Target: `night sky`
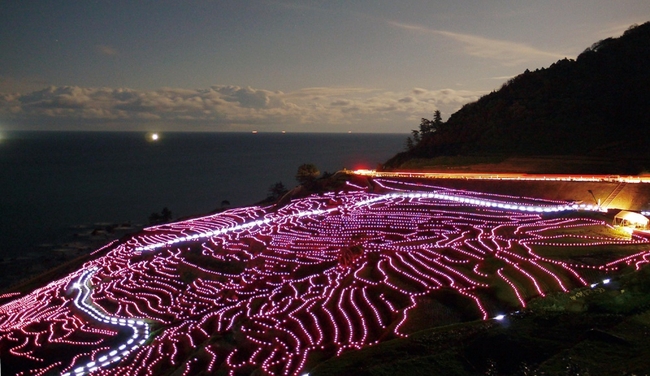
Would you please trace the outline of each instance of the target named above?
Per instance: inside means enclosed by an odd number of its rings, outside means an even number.
[[[621,35],[629,26],[650,20],[650,4],[647,0],[477,1],[367,1],[4,1],[0,9],[0,131],[46,129],[56,130],[235,131],[348,132],[407,132],[418,125],[420,117],[429,117],[438,109],[445,119],[464,104],[500,87],[507,79],[529,69],[543,68],[564,57],[574,58],[597,40]]]

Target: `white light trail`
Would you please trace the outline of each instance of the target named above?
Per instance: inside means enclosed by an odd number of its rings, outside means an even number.
[[[401,197],[425,199],[435,199],[460,203],[482,207],[488,207],[511,211],[518,211],[536,213],[550,213],[554,212],[583,210],[590,211],[597,211],[601,210],[597,206],[581,204],[571,204],[543,206],[533,205],[523,203],[517,204],[504,202],[496,200],[489,200],[473,198],[460,195],[455,195],[442,193],[426,192],[395,192],[390,194],[376,195],[367,194],[370,198],[356,202],[353,206],[358,207],[368,205],[393,198]],[[267,217],[235,226],[227,227],[216,230],[178,237],[164,242],[160,242],[141,247],[135,248],[135,251],[148,251],[175,244],[190,241],[222,235],[232,232],[248,229],[257,226],[267,225],[276,221],[315,215],[323,215],[338,209],[331,208],[324,210],[308,210],[281,216],[271,218]]]
[[[84,271],[77,281],[73,284],[73,288],[77,291],[77,295],[74,300],[74,303],[77,308],[96,320],[105,324],[113,325],[122,328],[130,327],[133,331],[132,336],[123,344],[112,350],[100,355],[98,359],[76,368],[71,372],[64,373],[62,376],[78,376],[93,372],[99,369],[107,366],[120,360],[145,343],[150,331],[149,325],[145,321],[138,319],[128,319],[106,315],[93,305],[90,299],[91,289],[89,285],[90,278],[99,269],[93,268]]]

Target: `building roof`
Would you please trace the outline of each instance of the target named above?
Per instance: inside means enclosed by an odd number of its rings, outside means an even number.
[[[624,220],[628,221],[630,223],[645,225],[647,225],[649,221],[649,219],[648,218],[638,213],[624,210],[624,211],[619,212],[615,217],[615,219]]]

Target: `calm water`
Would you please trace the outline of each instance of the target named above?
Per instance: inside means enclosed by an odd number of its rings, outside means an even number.
[[[119,222],[146,223],[150,214],[168,206],[175,217],[203,214],[218,208],[223,200],[228,200],[232,206],[250,205],[266,197],[270,185],[281,180],[288,189],[296,185],[294,174],[301,163],[313,163],[322,171],[334,172],[343,168],[372,168],[402,150],[406,136],[402,134],[326,134],[166,133],[156,142],[149,142],[143,133],[79,133],[57,132],[21,132],[5,135],[0,142],[0,257],[14,256],[32,252],[38,244],[54,242],[73,227],[101,222]]]

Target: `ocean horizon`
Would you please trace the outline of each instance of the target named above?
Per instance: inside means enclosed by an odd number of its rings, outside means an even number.
[[[205,133],[171,132],[160,133],[157,141],[151,141],[151,134],[135,132],[4,131],[0,144],[0,257],[36,256],[48,244],[54,244],[77,230],[107,223],[147,225],[149,215],[167,206],[175,218],[203,215],[220,208],[223,201],[228,201],[231,207],[252,205],[267,197],[269,186],[280,181],[289,189],[297,185],[294,177],[299,165],[312,162],[323,172],[335,172],[342,169],[373,168],[402,150],[407,134],[361,133]]]

